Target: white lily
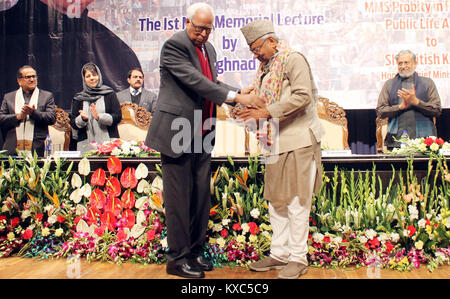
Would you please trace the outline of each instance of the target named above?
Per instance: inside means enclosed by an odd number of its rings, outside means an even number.
[[[89,175],[90,171],[90,163],[88,159],[86,158],[84,158],[79,162],[78,167],[78,172],[82,175],[86,176]]]
[[[142,197],[140,197],[140,198],[136,200],[135,205],[136,208],[140,210],[143,209],[144,205],[144,204],[148,202],[148,197],[146,196]]]
[[[84,205],[78,204],[76,207],[76,215],[79,216],[87,214],[88,210],[87,209]]]
[[[144,165],[146,164],[140,163],[136,169],[135,174],[135,175],[138,180],[142,178],[143,179],[147,177],[148,175],[148,168]]]
[[[91,188],[90,184],[87,183],[82,187],[80,189],[81,194],[87,198],[89,198],[92,192],[92,188]]]
[[[132,237],[136,239],[141,236],[144,232],[145,231],[145,227],[139,224],[135,224],[132,228],[130,232],[129,237]]]
[[[136,190],[138,193],[142,193],[146,191],[145,190],[149,188],[150,186],[148,182],[146,180],[142,179],[138,184]]]
[[[152,193],[158,190],[159,190],[163,191],[163,182],[161,177],[157,176],[156,176],[151,185],[151,191]]]
[[[80,176],[76,173],[74,173],[71,180],[71,184],[72,188],[80,188],[82,184],[82,181]]]
[[[81,201],[82,195],[82,191],[81,193],[80,189],[75,189],[71,194],[69,198],[71,198],[69,199],[75,203],[79,203]]]
[[[138,212],[136,218],[136,224],[142,225],[143,222],[146,221],[146,217],[144,212],[141,210],[139,211]]]
[[[90,227],[82,218],[78,223],[76,229],[77,233],[78,232],[88,233],[90,236],[95,237],[96,237],[95,233],[95,229],[96,227],[93,223]]]

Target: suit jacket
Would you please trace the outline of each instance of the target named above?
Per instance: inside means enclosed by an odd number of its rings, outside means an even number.
[[[310,146],[320,142],[324,132],[319,120],[317,109],[317,104],[314,98],[312,91],[315,87],[312,79],[309,65],[303,55],[295,52],[289,56],[281,89],[281,93],[279,101],[267,106],[267,108],[272,117],[279,119],[279,136],[271,154],[283,153]],[[268,78],[266,77],[263,82]]]
[[[56,121],[56,116],[54,98],[52,93],[41,89],[39,90],[38,104],[35,111],[29,117],[35,121],[34,128],[34,133],[33,137],[32,150],[35,150],[39,156],[43,156],[44,152],[44,142],[48,133],[48,126],[53,125]],[[16,155],[17,140],[16,133],[16,129],[20,124],[16,117],[17,112],[15,110],[15,97],[18,90],[5,94],[0,110],[0,125],[6,132],[5,141],[3,145],[3,149],[8,151],[7,154],[12,155]]]
[[[156,94],[142,87],[142,91],[139,103],[138,107],[139,106],[145,108],[147,111],[153,113],[155,109],[157,98]],[[117,97],[120,103],[132,102],[131,97],[130,88],[127,88],[117,93]]]
[[[194,137],[194,132],[198,132],[198,125],[201,121],[202,110],[206,98],[219,106],[226,100],[229,90],[238,90],[218,81],[217,82],[216,59],[216,53],[211,43],[207,42],[205,46],[212,72],[212,81],[202,74],[200,62],[195,48],[186,31],[176,33],[168,40],[163,45],[160,58],[160,88],[155,110],[145,143],[148,146],[168,156],[175,158],[190,150],[190,145]],[[183,151],[174,150],[171,143],[182,137],[185,142]],[[198,116],[194,124],[194,115]],[[185,125],[179,126],[180,123]]]

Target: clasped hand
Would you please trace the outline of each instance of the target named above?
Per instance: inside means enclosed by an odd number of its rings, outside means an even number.
[[[31,106],[27,104],[23,106],[20,113],[17,115],[17,119],[19,120],[23,120],[24,119],[28,116],[32,114],[36,109],[34,105]]]
[[[398,91],[397,93],[398,97],[402,99],[402,101],[399,107],[401,110],[405,109],[411,105],[416,105],[419,103],[419,99],[417,99],[415,91],[414,83],[410,90],[403,88],[399,90]]]
[[[99,115],[96,109],[96,105],[93,103],[92,103],[89,108],[91,113],[93,117],[97,120],[99,119]],[[79,113],[83,120],[86,121],[87,121],[89,117],[87,113],[82,110],[79,110]]]

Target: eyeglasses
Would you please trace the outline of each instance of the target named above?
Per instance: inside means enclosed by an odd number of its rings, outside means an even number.
[[[400,61],[399,63],[398,61],[398,66],[407,66],[412,65],[412,62],[408,61]]]
[[[261,49],[267,40],[266,38],[261,45],[255,48],[249,50],[254,54],[255,54],[255,55],[259,53]]]
[[[206,33],[207,34],[211,33],[212,30],[214,30],[214,26],[209,27],[203,26],[199,26],[195,25],[193,21],[191,19],[190,22],[194,28],[194,31],[197,33],[202,33],[204,30]]]
[[[26,75],[28,76],[23,76],[19,78],[23,78],[27,80],[34,79],[38,78],[37,77],[37,75]]]

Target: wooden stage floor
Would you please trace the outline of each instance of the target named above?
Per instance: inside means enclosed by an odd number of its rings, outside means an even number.
[[[9,257],[7,258],[0,258],[0,279],[69,279],[73,278],[84,279],[173,279],[178,277],[167,275],[165,271],[165,265],[141,265],[129,263],[125,263],[121,265],[103,262],[94,262],[90,263],[83,259],[70,263],[65,259],[44,260],[16,257]],[[428,271],[424,265],[418,269],[403,272],[383,269],[369,268],[365,267],[357,269],[324,269],[309,267],[307,274],[301,277],[301,279],[450,279],[450,266],[443,266],[432,272]],[[211,272],[206,272],[206,279],[229,279],[233,280],[246,279],[277,279],[277,270],[265,272],[253,272],[240,267],[236,268],[227,267],[217,268]]]

